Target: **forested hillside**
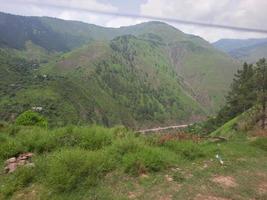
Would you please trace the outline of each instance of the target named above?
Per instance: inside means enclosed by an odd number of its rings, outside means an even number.
[[[97,123],[109,126],[116,124],[122,124],[132,127],[148,126],[159,123],[165,124],[189,122],[201,119],[207,115],[215,112],[224,103],[224,96],[228,90],[230,81],[240,64],[225,54],[218,51],[207,42],[198,36],[188,35],[167,24],[159,22],[149,22],[127,27],[116,28],[106,28],[79,22],[63,20],[45,17],[27,17],[17,16],[1,13],[0,18],[0,33],[3,61],[1,76],[6,77],[5,88],[4,97],[1,101],[1,115],[6,120],[10,120],[21,112],[37,106],[43,108],[42,112],[53,122],[62,125],[70,123],[76,124]],[[27,69],[23,75],[16,70],[10,73],[13,64],[5,61],[5,56],[11,56],[19,60],[18,64]],[[7,89],[16,84],[23,85],[15,90]],[[18,73],[23,83],[18,83],[15,77]],[[32,69],[30,63],[35,63]]]

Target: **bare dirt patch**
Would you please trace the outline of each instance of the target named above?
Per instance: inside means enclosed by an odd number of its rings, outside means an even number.
[[[256,172],[258,173],[254,174],[260,178],[263,178],[267,180],[267,173],[261,172]]]
[[[258,193],[261,195],[267,194],[267,182],[262,182],[264,183],[260,183],[258,187]]]
[[[218,184],[224,187],[236,187],[238,185],[233,177],[229,176],[217,176],[212,179],[213,182]]]
[[[131,199],[137,199],[144,193],[144,189],[142,188],[139,187],[141,186],[137,186],[136,190],[128,192],[128,198]]]
[[[198,194],[194,199],[195,200],[230,200],[230,199],[219,197],[218,197],[207,195]]]
[[[259,130],[256,130],[253,132],[252,133],[253,136],[258,137],[267,137],[267,130],[257,129]]]
[[[168,196],[163,196],[159,197],[159,200],[172,200],[172,195],[166,195]]]

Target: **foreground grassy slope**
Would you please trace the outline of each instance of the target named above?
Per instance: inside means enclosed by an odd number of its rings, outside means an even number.
[[[259,138],[253,141],[241,134],[224,143],[219,144],[203,141],[196,143],[189,140],[181,140],[169,140],[165,137],[153,136],[138,136],[120,127],[108,129],[95,126],[91,127],[68,127],[51,130],[47,130],[35,127],[15,127],[3,125],[0,131],[0,166],[3,167],[3,161],[8,158],[29,151],[35,153],[33,160],[35,168],[21,167],[14,173],[0,175],[0,199],[51,199],[55,200],[82,199],[147,199],[213,199],[217,198],[230,199],[265,199],[267,194],[267,166],[265,161],[267,156],[266,145],[266,138]],[[215,157],[216,153],[220,155],[225,164],[221,166]]]
[[[245,112],[232,119],[226,123],[210,134],[212,136],[219,136],[227,138],[231,138],[232,137],[240,132],[246,133],[252,130],[252,132],[255,131],[260,131],[259,123],[260,123],[261,112],[259,106],[254,106]]]

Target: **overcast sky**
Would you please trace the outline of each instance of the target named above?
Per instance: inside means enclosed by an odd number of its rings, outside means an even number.
[[[31,16],[48,16],[71,20],[77,20],[99,25],[113,27],[117,27],[131,25],[143,22],[149,20],[145,19],[124,18],[116,16],[107,16],[94,14],[86,12],[82,12],[79,8],[104,11],[155,16],[169,18],[175,18],[185,20],[198,21],[208,23],[263,29],[267,29],[267,0],[0,0],[0,11],[15,14]],[[212,42],[222,38],[246,38],[267,37],[267,34],[240,32],[195,26],[188,26],[177,24],[171,24],[175,27],[187,33],[198,35]],[[57,6],[62,6],[65,8],[59,7],[45,7],[39,3],[44,3]]]

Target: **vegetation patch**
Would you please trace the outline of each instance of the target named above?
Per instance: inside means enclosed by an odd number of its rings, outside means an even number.
[[[48,126],[48,123],[46,119],[38,113],[37,112],[29,111],[25,111],[25,112],[19,115],[16,120],[16,125],[32,126],[37,125],[35,126],[46,127]]]
[[[234,178],[230,176],[217,176],[213,178],[212,179],[213,182],[218,184],[224,187],[236,187],[237,185],[237,184]]]
[[[251,144],[252,145],[261,149],[267,151],[267,138],[265,137],[261,138],[256,138],[256,140],[252,141]]]
[[[124,156],[122,161],[125,172],[135,175],[139,175],[144,173],[153,172],[157,172],[167,168],[176,163],[175,159],[176,155],[172,152],[161,148],[155,147],[143,147],[143,148],[134,153],[130,153]]]
[[[41,175],[44,182],[47,186],[57,192],[70,192],[80,187],[88,187],[96,185],[101,178],[109,171],[113,168],[112,164],[109,158],[105,153],[101,152],[92,152],[80,149],[63,149],[50,155],[42,157],[37,161],[37,166],[40,170]]]

